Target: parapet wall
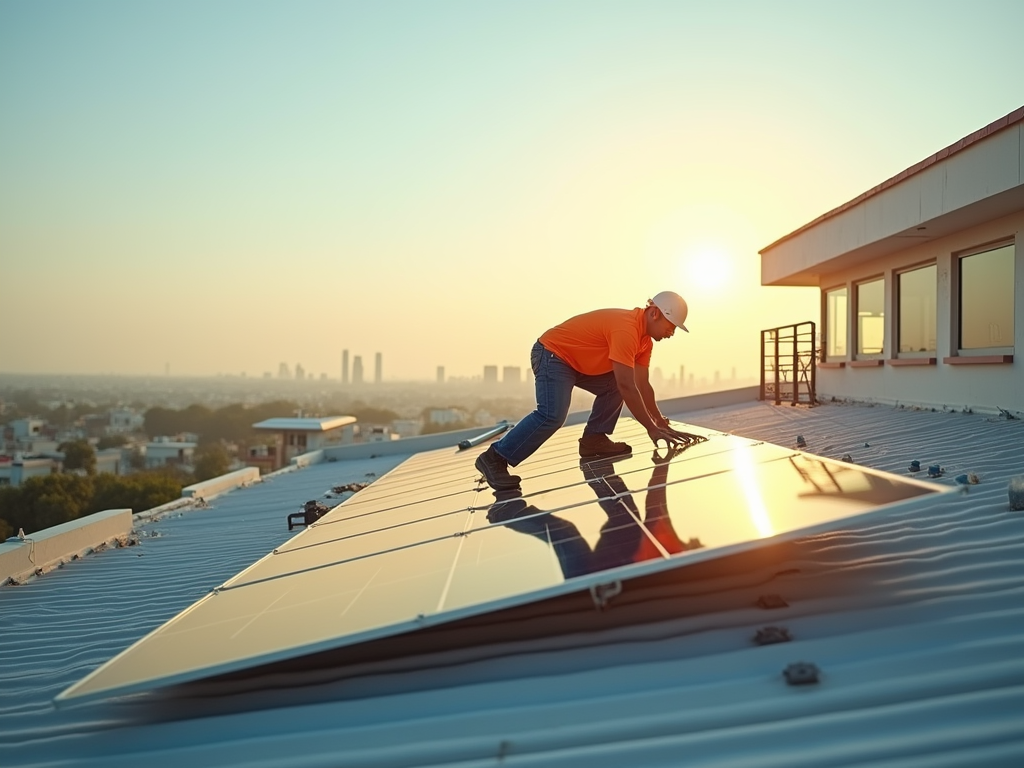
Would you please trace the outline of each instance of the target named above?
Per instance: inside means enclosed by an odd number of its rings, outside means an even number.
[[[197,497],[205,499],[209,499],[233,489],[255,483],[260,481],[259,469],[255,467],[248,467],[182,488],[182,497]]]
[[[132,513],[130,509],[118,509],[99,512],[28,535],[23,541],[16,538],[0,544],[0,584],[19,582],[52,569],[71,559],[115,542],[127,545],[132,529]]]

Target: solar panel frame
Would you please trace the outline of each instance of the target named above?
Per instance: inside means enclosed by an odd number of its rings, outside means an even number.
[[[866,522],[873,517],[924,504],[945,489],[910,478],[898,478],[900,487],[922,495],[851,514],[717,546],[671,552],[645,526],[639,510],[654,493],[678,499],[701,483],[723,483],[737,476],[737,457],[746,456],[745,470],[755,474],[772,464],[811,462],[847,477],[871,478],[881,487],[894,484],[894,476],[784,448],[686,425],[685,429],[711,439],[673,457],[642,452],[615,462],[581,462],[575,444],[582,427],[564,428],[532,459],[515,470],[523,476],[522,497],[498,502],[470,466],[486,445],[462,452],[443,449],[414,456],[335,508],[327,515],[56,697],[57,704],[148,690],[366,642],[608,584],[617,583],[779,542]],[[219,627],[207,644],[220,649],[220,655],[191,648],[193,663],[186,668],[153,670],[152,658],[173,653],[174,642]],[[587,572],[585,561],[599,562],[593,527],[620,506],[629,514],[607,530],[618,536],[618,553],[601,553],[612,565]],[[401,602],[401,609],[376,618],[366,598],[382,588],[373,582],[385,567],[392,568],[390,603]],[[499,519],[503,503],[543,505],[532,518]],[[495,550],[489,578],[466,565],[486,547]],[[647,440],[646,432],[633,420],[621,419],[616,439]],[[629,563],[626,541],[645,546],[649,558]],[[350,622],[347,631],[331,633],[327,615],[333,611]],[[533,569],[515,585],[498,577],[509,571],[523,573],[527,556]],[[279,636],[278,647],[258,646],[256,629]],[[492,586],[489,598],[469,599],[473,587],[485,581]],[[240,615],[225,618],[217,616],[226,604],[242,608]],[[548,550],[538,549],[540,531],[547,531]],[[427,495],[397,505],[414,489]],[[299,626],[302,615],[309,626],[304,636]],[[224,646],[234,646],[236,654],[224,654]],[[661,481],[643,480],[647,472]],[[566,536],[553,544],[550,536]]]

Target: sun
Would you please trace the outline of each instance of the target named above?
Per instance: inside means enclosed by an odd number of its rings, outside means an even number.
[[[704,242],[693,244],[683,250],[680,259],[681,272],[685,285],[693,287],[705,293],[721,293],[728,285],[733,275],[734,258],[728,249],[721,244]]]

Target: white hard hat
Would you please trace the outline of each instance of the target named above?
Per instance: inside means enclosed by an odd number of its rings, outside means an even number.
[[[666,318],[676,326],[686,332],[689,330],[684,325],[688,312],[688,307],[686,301],[677,293],[670,291],[663,291],[655,295],[652,300],[653,304],[659,309]]]

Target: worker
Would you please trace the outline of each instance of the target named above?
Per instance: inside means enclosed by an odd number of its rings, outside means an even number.
[[[677,327],[688,332],[684,324],[688,311],[686,301],[676,292],[663,291],[650,300],[644,308],[624,309],[600,309],[573,317],[545,332],[532,347],[531,364],[535,377],[537,407],[476,459],[475,466],[494,490],[518,488],[521,478],[508,472],[509,465],[515,467],[531,455],[564,424],[568,411],[573,388],[579,387],[595,395],[590,416],[579,443],[579,454],[582,459],[610,458],[631,453],[630,445],[609,439],[616,425],[623,403],[646,429],[652,442],[665,441],[668,446],[698,442],[705,438],[674,429],[658,409],[648,374],[653,342],[672,337]]]

